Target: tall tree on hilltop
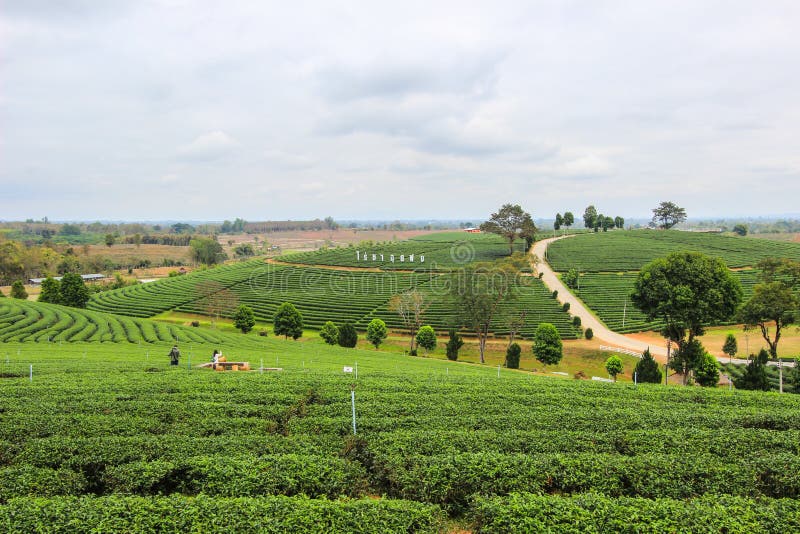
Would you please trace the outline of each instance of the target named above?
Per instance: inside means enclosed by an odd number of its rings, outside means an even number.
[[[574,223],[574,216],[572,212],[568,211],[564,213],[563,218],[563,225],[567,227],[567,228],[571,227]]]
[[[684,221],[687,217],[685,209],[680,207],[669,201],[665,201],[658,204],[660,205],[652,210],[653,214],[652,221],[654,223],[660,228],[667,230]]]
[[[415,289],[398,294],[393,295],[388,302],[388,308],[399,315],[404,326],[409,330],[410,338],[410,351],[414,352],[416,338],[416,334],[422,323],[423,317],[430,303],[424,294]]]
[[[508,241],[509,245],[509,254],[513,254],[513,247],[514,241],[518,238],[529,239],[532,241],[537,230],[530,214],[524,211],[519,205],[504,204],[498,212],[492,214],[490,220],[485,222],[480,225],[480,229],[485,232],[498,234]]]

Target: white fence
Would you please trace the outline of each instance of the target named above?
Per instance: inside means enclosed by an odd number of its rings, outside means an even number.
[[[642,358],[642,353],[637,351],[632,350],[618,347],[614,347],[601,345],[599,350],[615,352],[629,355],[634,356],[638,358]]]

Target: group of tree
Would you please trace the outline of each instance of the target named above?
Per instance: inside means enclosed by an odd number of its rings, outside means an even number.
[[[563,227],[566,227],[568,230],[574,223],[574,216],[572,212],[566,211],[563,216],[559,213],[557,213],[555,218],[554,225],[554,230],[559,230]]]
[[[232,222],[228,220],[223,221],[223,222],[219,229],[219,232],[224,234],[229,233],[240,233],[244,232],[246,221],[240,218],[237,218]]]
[[[584,225],[585,228],[593,230],[596,232],[600,230],[607,231],[612,228],[623,229],[625,221],[622,216],[611,217],[598,212],[594,205],[589,205],[585,210],[583,215]]]
[[[90,296],[90,292],[81,276],[75,273],[66,273],[60,280],[50,277],[45,278],[42,282],[38,301],[80,308],[85,308]]]
[[[189,243],[191,257],[195,262],[208,265],[212,265],[223,262],[227,257],[223,250],[222,246],[215,238],[194,238]]]

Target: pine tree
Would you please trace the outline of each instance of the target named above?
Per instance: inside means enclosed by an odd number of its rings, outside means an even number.
[[[644,352],[640,361],[636,365],[635,370],[637,382],[646,383],[661,383],[662,375],[658,363],[653,358],[648,348]]]

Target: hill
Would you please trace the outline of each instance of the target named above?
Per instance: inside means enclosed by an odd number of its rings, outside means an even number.
[[[636,230],[587,233],[554,242],[548,249],[547,259],[554,270],[564,272],[574,268],[582,272],[604,272],[637,271],[644,265],[654,259],[679,251],[694,251],[721,258],[729,268],[751,267],[766,257],[779,257],[800,260],[800,243],[794,243],[680,231]]]

